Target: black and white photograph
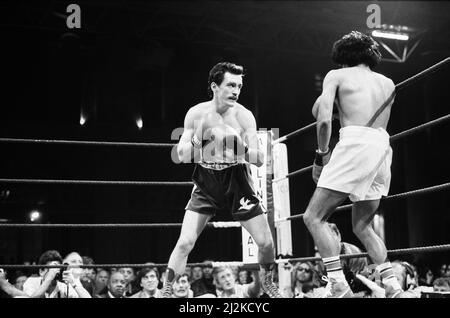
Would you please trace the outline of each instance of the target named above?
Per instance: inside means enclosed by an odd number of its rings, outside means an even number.
[[[396,304],[396,298],[416,298],[407,304],[436,304],[450,297],[450,89],[450,1],[53,1],[1,1],[0,27],[1,114],[0,121],[0,297],[5,304],[9,298],[96,298],[82,302],[100,308],[112,303],[125,304],[125,314],[148,301],[103,301],[98,298],[172,298],[151,300],[153,308],[162,307],[171,315],[206,317],[249,315],[274,316],[291,307],[332,304],[337,312],[345,312],[345,304]],[[337,301],[319,298],[346,298]]]

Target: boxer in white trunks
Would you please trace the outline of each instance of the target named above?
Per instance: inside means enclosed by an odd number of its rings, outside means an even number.
[[[389,136],[386,130],[395,93],[395,86],[392,80],[371,70],[381,61],[381,54],[378,49],[378,45],[370,36],[354,31],[344,36],[333,45],[332,58],[342,68],[328,72],[324,80],[322,93],[314,104],[312,112],[317,121],[317,131],[318,147],[313,167],[313,179],[317,183],[317,187],[309,203],[303,219],[314,240],[326,268],[329,281],[327,297],[352,297],[352,292],[342,271],[339,255],[340,247],[326,222],[340,204],[349,197],[353,201],[352,214],[353,231],[362,243],[379,271],[386,289],[392,292],[388,295],[395,295],[401,292],[401,288],[394,276],[390,263],[387,259],[387,251],[384,242],[375,232],[371,224],[382,196],[388,195],[391,176],[390,170],[392,151],[389,142]],[[339,140],[331,155],[329,147],[334,102],[336,104],[341,126]]]

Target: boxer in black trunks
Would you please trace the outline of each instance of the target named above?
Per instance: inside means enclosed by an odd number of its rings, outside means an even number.
[[[250,174],[249,164],[260,166],[265,162],[263,152],[257,148],[256,122],[252,113],[237,102],[242,86],[244,72],[243,67],[232,63],[224,62],[214,66],[209,73],[208,90],[212,99],[198,104],[190,108],[185,117],[184,130],[177,147],[178,157],[184,163],[195,161],[195,169],[193,175],[194,187],[189,201],[187,205],[179,238],[169,260],[163,287],[163,297],[170,297],[173,283],[177,276],[184,272],[188,257],[198,237],[209,220],[217,213],[230,213],[233,219],[240,222],[253,238],[259,248],[258,259],[265,278],[261,282],[265,293],[274,298],[282,298],[272,280],[272,272],[274,268],[274,245],[270,229],[262,208],[254,190]]]

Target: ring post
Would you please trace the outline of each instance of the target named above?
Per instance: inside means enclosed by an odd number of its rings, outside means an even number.
[[[265,164],[258,168],[255,164],[250,164],[251,176],[253,183],[255,192],[259,199],[262,206],[264,210],[266,210],[267,204],[267,189],[266,185],[267,179],[267,159]],[[244,227],[242,227],[242,261],[247,264],[252,263],[258,263],[258,248],[255,241]],[[258,149],[262,149],[265,158],[267,158],[268,136],[267,131],[257,131]]]
[[[290,216],[291,212],[290,206],[289,187],[289,179],[285,178],[279,182],[273,183],[272,182],[274,210],[274,217],[277,219]],[[293,255],[292,248],[291,222],[280,222],[275,224],[276,230],[276,249],[278,255]],[[287,146],[283,143],[275,143],[272,148],[272,149],[274,179],[281,178],[288,174],[288,167]],[[285,267],[285,264],[279,262],[278,266],[279,280],[279,289],[285,294],[291,287],[291,274],[289,269]]]

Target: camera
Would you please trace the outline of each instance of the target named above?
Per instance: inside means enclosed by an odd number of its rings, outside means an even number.
[[[356,276],[352,271],[347,271],[345,274],[346,279],[351,289],[354,293],[362,292],[362,291],[366,292],[370,294],[372,293],[372,290],[367,286],[359,279]]]
[[[68,263],[63,263],[64,267],[61,267],[59,272],[57,274],[55,278],[55,280],[62,281],[62,278],[63,272],[67,270],[69,265]]]

